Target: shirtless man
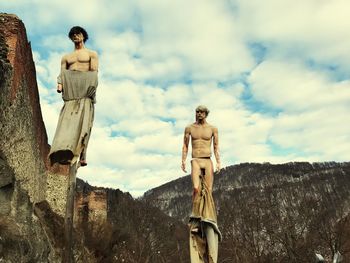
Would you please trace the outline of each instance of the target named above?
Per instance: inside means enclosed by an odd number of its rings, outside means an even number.
[[[217,225],[217,220],[216,211],[212,195],[213,181],[213,164],[211,158],[211,148],[212,142],[216,161],[216,170],[219,171],[221,166],[220,161],[218,141],[218,129],[205,121],[209,111],[205,106],[198,106],[196,109],[196,122],[186,127],[184,134],[184,141],[182,151],[182,163],[181,168],[186,173],[186,161],[189,142],[191,138],[192,148],[191,173],[193,187],[192,206],[192,211],[189,222],[190,236],[190,257],[192,263],[207,262],[211,262],[216,263],[218,256],[218,242],[222,237]],[[202,257],[206,257],[206,260]]]
[[[78,26],[74,26],[70,31],[68,35],[71,40],[73,41],[74,45],[74,52],[64,55],[61,60],[61,69],[80,71],[84,72],[89,71],[98,71],[98,57],[97,52],[87,49],[84,44],[88,38],[88,35],[84,28]],[[57,93],[61,93],[63,89],[62,84],[60,78],[58,78]]]
[[[97,52],[87,49],[84,44],[88,39],[88,35],[84,28],[79,26],[75,26],[71,28],[71,29],[68,35],[74,44],[74,52],[64,55],[61,60],[61,70],[68,70],[85,72],[90,71],[98,71],[98,57]],[[64,92],[64,88],[61,79],[61,75],[59,75],[57,79],[57,92],[59,93]],[[86,149],[83,149],[80,160],[80,166],[87,166],[86,157]]]
[[[191,173],[193,188],[193,199],[199,190],[201,169],[205,169],[205,176],[204,178],[208,186],[208,189],[211,193],[213,184],[213,164],[211,158],[211,145],[213,141],[214,154],[216,159],[216,170],[219,171],[221,165],[220,160],[218,140],[218,129],[206,122],[206,118],[210,111],[204,106],[198,106],[196,109],[196,122],[186,127],[184,134],[184,141],[182,151],[182,163],[181,167],[184,172],[186,172],[186,160],[188,152],[189,139],[191,138],[192,148]]]

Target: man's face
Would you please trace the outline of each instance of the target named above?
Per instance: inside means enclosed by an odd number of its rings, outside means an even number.
[[[74,35],[73,33],[72,40],[74,43],[78,43],[83,42],[84,38],[82,33],[75,33]]]
[[[201,110],[196,110],[196,120],[202,120],[206,118],[206,112]]]

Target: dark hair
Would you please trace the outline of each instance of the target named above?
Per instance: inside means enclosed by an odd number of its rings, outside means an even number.
[[[85,43],[88,39],[88,34],[85,29],[79,26],[75,26],[71,28],[68,35],[71,40],[74,34],[77,34],[82,33],[84,39],[83,42]]]

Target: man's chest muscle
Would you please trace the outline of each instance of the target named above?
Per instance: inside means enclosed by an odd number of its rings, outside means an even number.
[[[82,53],[77,53],[69,55],[67,58],[67,63],[69,64],[73,64],[78,62],[79,63],[88,63],[90,61],[90,57],[88,53],[86,52],[80,52]]]
[[[191,131],[191,135],[194,140],[201,139],[206,140],[210,140],[212,136],[212,129],[209,127],[192,127]]]

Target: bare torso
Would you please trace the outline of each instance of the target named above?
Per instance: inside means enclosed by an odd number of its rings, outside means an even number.
[[[203,169],[205,173],[205,180],[207,184],[209,191],[211,191],[213,182],[213,164],[210,158],[211,156],[212,143],[215,157],[217,162],[217,170],[221,169],[220,168],[220,161],[218,143],[218,129],[215,127],[209,124],[205,121],[197,121],[193,124],[189,125],[185,128],[184,137],[184,142],[182,152],[182,170],[186,173],[185,165],[188,149],[188,144],[191,139],[192,149],[191,173],[194,190],[194,194],[199,189],[201,169]]]
[[[209,192],[212,190],[213,180],[213,164],[211,158],[211,148],[214,136],[215,131],[215,127],[206,122],[203,124],[194,123],[185,128],[188,132],[191,139],[192,149],[191,174],[195,193],[199,188],[200,182],[200,178],[201,170],[203,170],[205,175],[204,180],[206,181]]]
[[[211,147],[213,135],[213,131],[214,127],[208,124],[200,125],[199,125],[195,123],[189,126],[190,130],[191,139],[192,147],[192,158],[204,158],[211,157]]]
[[[64,56],[63,57],[61,63],[62,69],[64,69],[80,71],[86,72],[87,71],[97,71],[98,67],[98,63],[97,54],[96,52],[85,48],[81,48],[83,49],[78,49]]]

